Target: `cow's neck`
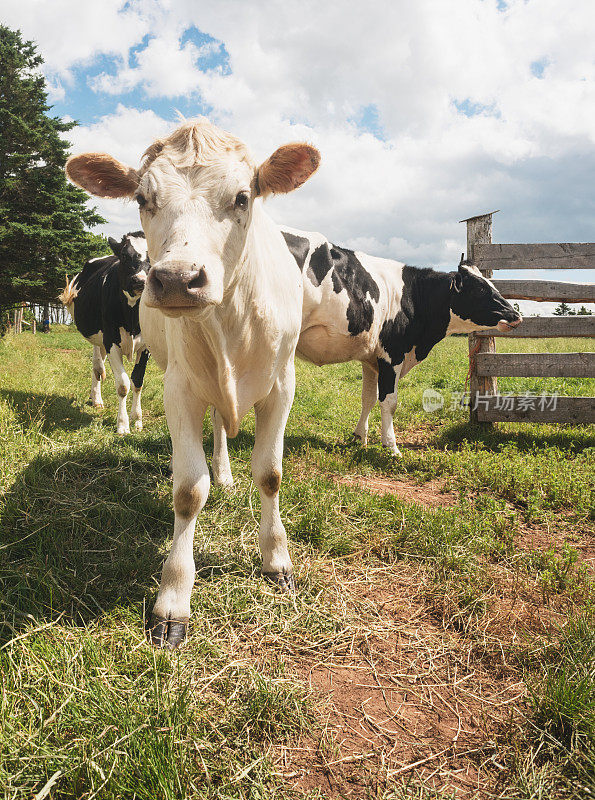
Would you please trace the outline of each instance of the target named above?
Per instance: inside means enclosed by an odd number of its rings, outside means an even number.
[[[422,361],[436,344],[446,336],[450,316],[449,295],[450,282],[447,275],[433,270],[406,266],[403,269],[403,291],[400,302],[400,307],[394,317],[385,322],[380,334],[381,344],[390,357],[393,365],[403,364],[406,354],[412,353],[416,362]]]
[[[273,243],[280,237],[276,224],[259,208],[252,222],[244,250],[225,291],[222,303],[195,317],[186,317],[175,322],[182,327],[182,336],[173,338],[174,347],[178,347],[178,359],[187,361],[190,371],[196,378],[196,390],[208,404],[214,405],[221,415],[228,435],[236,435],[242,415],[261,397],[251,397],[256,390],[251,384],[273,379],[277,356],[293,314],[280,300],[279,288],[288,277]],[[299,330],[300,309],[296,304],[295,339]],[[286,246],[281,239],[282,253],[286,256]],[[182,343],[192,342],[190,349]]]

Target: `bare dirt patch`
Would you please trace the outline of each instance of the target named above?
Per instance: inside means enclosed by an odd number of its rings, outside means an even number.
[[[494,781],[491,760],[494,755],[493,734],[515,713],[514,709],[523,702],[524,687],[513,670],[501,664],[497,670],[483,663],[474,642],[454,631],[447,631],[429,617],[423,602],[414,592],[420,578],[408,567],[399,568],[399,575],[383,567],[353,576],[340,575],[341,601],[358,617],[351,640],[329,651],[292,660],[291,668],[312,692],[320,725],[320,735],[304,739],[298,746],[284,749],[279,760],[279,770],[293,789],[306,793],[316,788],[329,798],[364,797],[408,779],[435,790],[439,789],[462,798],[483,798]]]
[[[410,481],[385,477],[349,475],[333,476],[334,482],[339,485],[352,486],[363,489],[377,495],[394,494],[406,502],[414,502],[425,507],[454,506],[458,502],[455,495],[446,491],[443,483],[437,480],[433,480],[422,484],[418,484]]]

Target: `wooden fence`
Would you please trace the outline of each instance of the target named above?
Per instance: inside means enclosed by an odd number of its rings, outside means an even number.
[[[595,315],[575,316],[542,316],[525,318],[517,328],[504,334],[495,329],[469,334],[470,382],[470,421],[487,424],[506,421],[549,422],[582,424],[595,422],[595,397],[569,397],[540,395],[536,397],[498,395],[497,377],[595,377],[595,352],[525,354],[496,352],[496,337],[519,338],[595,337]],[[494,270],[549,269],[595,269],[595,243],[492,244],[492,212],[461,221],[467,223],[467,259],[473,262],[485,276],[491,279]],[[494,284],[506,299],[590,303],[595,302],[595,286],[591,283],[570,283],[540,280],[493,280]]]
[[[24,326],[28,327],[35,334],[38,326],[42,327],[45,314],[43,305],[20,303],[14,307],[11,311],[7,311],[5,320],[8,328],[18,334],[22,333]],[[47,318],[50,324],[70,324],[71,320],[69,313],[63,305],[58,305],[48,304]],[[29,321],[24,319],[24,311],[28,307],[31,312],[31,320]]]

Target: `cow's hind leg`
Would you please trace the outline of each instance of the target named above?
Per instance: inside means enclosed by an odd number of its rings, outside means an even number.
[[[233,476],[231,470],[227,445],[227,438],[225,430],[223,426],[221,415],[217,412],[215,408],[211,407],[211,416],[214,442],[212,464],[213,476],[215,484],[227,488],[233,487]]]
[[[165,379],[164,404],[173,447],[173,502],[175,515],[173,543],[164,565],[158,595],[148,627],[150,641],[157,647],[174,649],[182,643],[186,635],[190,611],[190,602],[195,574],[193,551],[193,541],[196,518],[207,499],[210,485],[209,473],[202,444],[202,426],[206,408],[184,405],[184,398],[191,396],[190,389],[174,379]]]
[[[262,566],[262,574],[277,585],[284,592],[295,590],[292,565],[288,550],[286,533],[279,512],[279,490],[282,473],[283,440],[285,427],[293,399],[295,388],[295,373],[292,361],[277,380],[269,396],[255,406],[256,426],[254,447],[252,457],[252,474],[259,491],[261,502],[261,518],[259,534],[259,543],[263,561]]]
[[[130,380],[124,368],[121,349],[118,345],[114,344],[111,348],[108,356],[114,376],[119,403],[118,407],[117,426],[117,434],[122,435],[129,433],[129,420],[126,405],[126,400],[130,386]]]
[[[149,352],[146,348],[137,354],[135,365],[132,371],[131,376],[133,395],[130,418],[134,421],[134,426],[136,430],[142,430],[143,425],[142,419],[141,396],[145,373],[149,356]]]
[[[378,370],[372,365],[366,362],[362,362],[362,408],[360,418],[353,434],[353,438],[358,441],[364,446],[367,444],[368,424],[368,419],[370,414],[378,399]]]
[[[89,401],[92,406],[96,408],[104,408],[101,391],[101,385],[106,375],[105,367],[106,351],[102,346],[98,345],[93,345],[92,372],[92,384]]]
[[[393,418],[397,404],[397,389],[400,372],[400,365],[394,367],[386,362],[384,359],[378,359],[378,387],[381,412],[381,442],[383,446],[390,450],[396,457],[401,455],[399,448],[397,447],[393,423]]]

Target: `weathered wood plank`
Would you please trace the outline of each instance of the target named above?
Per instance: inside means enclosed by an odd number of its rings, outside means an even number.
[[[478,404],[477,415],[479,422],[519,422],[589,424],[595,423],[595,398],[589,397],[541,396],[536,397],[497,395],[480,399]]]
[[[526,317],[516,328],[508,332],[502,332],[495,329],[490,329],[478,332],[476,336],[483,337],[526,338],[595,337],[595,314],[593,315]]]
[[[498,244],[482,243],[476,245],[474,249],[474,261],[480,270],[484,271],[503,269],[595,269],[595,243]]]
[[[508,299],[518,299],[538,301],[562,301],[580,303],[595,303],[595,284],[536,280],[499,280],[492,281],[500,293]]]
[[[595,377],[595,353],[477,353],[476,358],[476,368],[479,376],[519,377]]]

